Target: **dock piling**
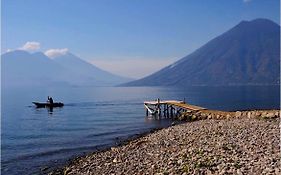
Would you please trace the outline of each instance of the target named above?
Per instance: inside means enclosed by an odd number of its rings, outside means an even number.
[[[179,116],[182,112],[187,111],[197,111],[207,109],[205,108],[193,105],[187,104],[184,97],[183,101],[171,100],[161,100],[158,98],[154,101],[145,101],[144,104],[146,111],[146,116],[149,116],[149,114],[158,117],[158,119],[161,119],[163,113],[163,117],[167,118],[171,118]]]

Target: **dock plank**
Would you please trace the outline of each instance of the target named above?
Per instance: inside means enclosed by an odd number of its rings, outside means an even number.
[[[166,104],[172,105],[186,109],[195,111],[200,110],[205,110],[206,108],[201,107],[197,106],[184,103],[179,103],[169,102]]]
[[[183,101],[171,100],[163,100],[159,101],[155,100],[157,101],[144,101],[144,104],[147,105],[155,105],[160,104],[160,105],[164,104],[171,105],[182,108],[189,110],[196,111],[200,110],[204,110],[207,109],[199,106],[188,104]]]

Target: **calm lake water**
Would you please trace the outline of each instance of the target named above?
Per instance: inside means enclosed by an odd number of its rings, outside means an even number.
[[[171,124],[172,120],[155,120],[145,117],[145,113],[143,105],[143,101],[148,100],[153,100],[157,98],[181,100],[185,98],[187,102],[193,104],[213,109],[226,110],[267,109],[279,108],[280,95],[279,86],[273,86],[259,87],[252,86],[250,87],[198,87],[176,88],[142,87],[123,87],[83,88],[79,87],[65,88],[38,88],[2,89],[2,112],[1,123],[2,128],[1,137],[2,141],[1,158],[1,164],[2,174],[40,174],[42,168],[55,165],[61,165],[67,162],[69,159],[79,155],[108,147],[119,141],[135,135],[149,131],[155,128],[167,127]],[[61,101],[65,103],[64,108],[55,108],[52,113],[46,109],[37,109],[30,103],[33,101],[45,101],[48,95],[53,97],[55,101]]]

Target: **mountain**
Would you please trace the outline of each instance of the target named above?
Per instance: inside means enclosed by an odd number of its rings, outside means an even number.
[[[37,53],[31,54],[25,51],[15,50],[16,51],[9,52],[1,55],[1,65],[2,85],[14,86],[27,85],[41,85],[45,84],[48,85],[54,83],[59,79],[58,77],[62,72],[62,67],[54,62],[42,53]],[[52,78],[56,76],[56,79]]]
[[[108,72],[101,69],[89,63],[70,53],[67,53],[67,54],[54,58],[54,61],[59,64],[65,68],[78,73],[81,75],[79,76],[84,78],[88,84],[93,84],[90,82],[95,82],[99,84],[100,85],[107,86],[111,86],[116,85],[121,83],[119,82],[127,82],[132,80],[132,79],[121,77]]]
[[[250,21],[243,21],[228,31],[210,41],[189,55],[151,75],[138,80],[121,85],[122,86],[195,86],[208,85],[212,86],[227,85],[273,85],[281,83],[279,75],[280,69],[280,26],[272,21],[265,19],[257,19]]]
[[[54,59],[49,58],[41,52],[33,53],[29,53],[25,51],[19,50],[15,50],[1,55],[1,61],[2,67],[1,71],[2,77],[2,85],[7,86],[42,86],[63,85],[86,86],[111,86],[129,81],[129,79],[123,78],[112,74],[102,70],[86,62],[70,53],[68,53],[64,56]]]

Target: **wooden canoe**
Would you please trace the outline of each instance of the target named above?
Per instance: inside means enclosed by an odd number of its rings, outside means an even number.
[[[59,107],[63,107],[64,105],[64,104],[60,102],[49,104],[51,103],[43,102],[45,103],[39,102],[31,102],[36,105],[37,108],[48,108]]]

